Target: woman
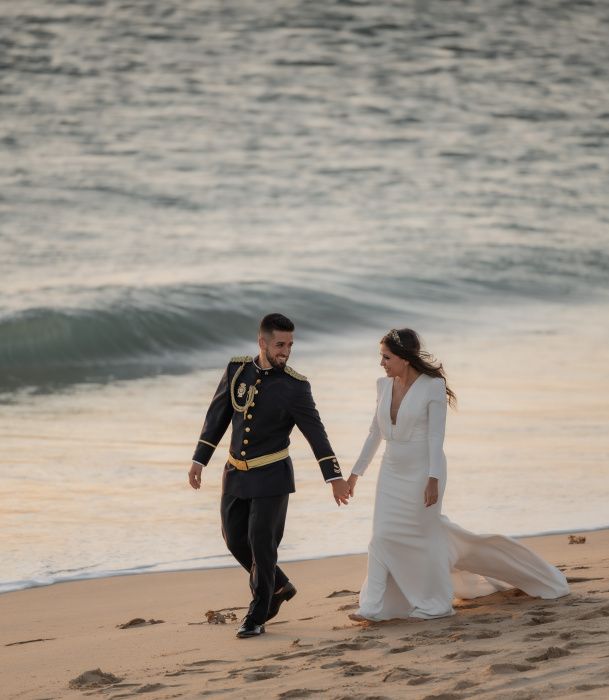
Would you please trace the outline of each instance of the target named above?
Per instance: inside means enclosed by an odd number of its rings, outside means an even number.
[[[476,535],[457,526],[440,513],[446,481],[446,460],[443,449],[447,404],[454,405],[457,397],[446,384],[443,366],[422,350],[418,335],[411,329],[393,329],[381,339],[381,365],[388,376],[377,379],[377,405],[369,433],[348,482],[353,496],[358,477],[363,475],[383,438],[386,444],[377,484],[372,537],[369,547],[367,578],[362,586],[359,611],[349,617],[356,620],[384,620],[394,618],[436,618],[454,614],[452,597],[471,598],[514,587],[541,598],[557,598],[570,592],[564,575],[514,539],[498,535]]]

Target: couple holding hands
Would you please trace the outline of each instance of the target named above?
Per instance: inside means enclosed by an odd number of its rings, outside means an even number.
[[[282,314],[265,315],[259,326],[258,355],[231,358],[210,404],[189,471],[190,486],[199,490],[204,469],[231,422],[232,436],[222,482],[221,515],[223,537],[234,558],[248,571],[252,600],[236,635],[241,638],[257,636],[265,632],[265,622],[276,616],[281,605],[296,595],[296,588],[277,564],[277,551],[282,538],[290,493],[295,491],[294,472],[288,449],[292,429],[296,425],[309,443],[337,504],[346,504],[382,441],[386,441],[376,491],[371,542],[368,549],[367,575],[360,592],[358,612],[349,616],[356,621],[442,617],[454,614],[452,598],[471,598],[514,587],[536,597],[557,598],[570,592],[564,574],[514,539],[499,535],[477,535],[457,526],[440,512],[446,483],[446,460],[443,448],[447,406],[455,404],[456,396],[446,383],[443,367],[422,349],[418,335],[410,329],[392,330],[380,340],[381,365],[387,375],[377,380],[377,401],[368,435],[349,478],[345,481],[316,408],[308,380],[287,365],[293,343],[294,324]]]

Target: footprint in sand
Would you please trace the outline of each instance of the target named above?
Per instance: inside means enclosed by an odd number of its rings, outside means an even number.
[[[211,665],[229,663],[227,660],[209,659],[208,660],[204,660],[187,663],[182,669],[175,671],[167,671],[165,674],[166,677],[176,677],[184,675],[207,674],[216,672],[215,670],[206,668]]]
[[[603,577],[573,577],[567,576],[567,582],[570,583],[578,583],[592,581],[596,581],[603,580]]]
[[[502,633],[498,630],[479,630],[481,631],[469,632],[458,632],[449,636],[448,639],[454,641],[468,641],[482,639],[487,639],[499,637]]]
[[[353,666],[357,663],[353,661],[342,660],[338,660],[330,663],[322,664],[320,668],[325,670],[328,669],[339,668],[343,668],[349,666]]]
[[[495,674],[508,674],[516,672],[520,673],[531,670],[536,667],[532,665],[513,663],[497,663],[495,664],[491,664],[488,668],[488,672]]]
[[[565,647],[565,649],[571,650],[580,648],[585,647],[599,645],[599,644],[603,645],[606,643],[602,641],[594,642],[590,641],[586,642],[582,641],[569,641]]]
[[[344,671],[344,676],[354,676],[372,672],[379,670],[378,667],[357,664],[347,667]]]
[[[455,685],[454,690],[465,690],[470,688],[475,687],[478,685],[476,682],[467,680],[459,680]]]
[[[312,689],[300,688],[298,689],[288,690],[281,693],[276,697],[280,700],[290,700],[298,698],[305,698],[313,696],[319,696],[326,691],[318,689]]]
[[[138,694],[143,694],[151,692],[155,692],[166,688],[171,686],[166,686],[165,684],[159,683],[155,683],[151,684],[147,684],[140,687],[136,690],[134,692]]]
[[[428,630],[417,632],[409,636],[400,638],[400,641],[412,641],[413,639],[420,640],[442,641],[443,643],[446,639],[446,635],[447,631],[443,629],[438,631]],[[451,628],[451,631],[459,631],[464,628]]]
[[[334,591],[330,594],[325,597],[328,598],[332,598],[348,596],[356,595],[360,594],[357,592],[345,589],[343,589],[338,591]]]
[[[550,617],[555,615],[555,612],[542,607],[534,608],[531,610],[525,612],[525,615],[541,617]]]
[[[609,633],[609,630],[571,630],[573,631],[564,632],[559,635],[559,638],[563,640],[570,640],[579,637],[583,635],[605,635]]]
[[[482,639],[495,638],[501,636],[502,633],[498,630],[483,630],[472,634],[472,638],[478,639]]]
[[[529,634],[524,637],[524,641],[536,641],[540,640],[544,638],[550,637],[555,635],[555,631],[542,631],[538,632]]]
[[[309,648],[313,646],[312,644],[302,644],[299,637],[298,639],[293,640],[290,645],[290,648],[298,649]]]
[[[277,677],[280,673],[283,667],[276,665],[272,665],[268,666],[262,666],[255,670],[244,673],[242,677],[245,681],[250,682],[265,680]]]
[[[549,614],[543,615],[533,615],[526,624],[529,626],[535,626],[555,622],[557,618]]]
[[[393,648],[388,650],[388,653],[393,654],[405,653],[406,652],[411,651],[416,648],[414,645],[404,645],[402,646]]]
[[[418,685],[433,680],[429,673],[406,668],[404,667],[396,667],[383,677],[383,682],[396,682],[405,681],[409,685]]]
[[[213,664],[217,664],[230,663],[226,660],[214,659],[207,659],[205,660],[190,662],[184,665],[187,667],[204,667]]]
[[[568,650],[560,647],[550,646],[546,651],[539,655],[525,658],[528,662],[536,662],[549,660],[558,658],[570,655],[572,653]]]
[[[478,657],[492,654],[498,652],[495,650],[462,650],[462,651],[451,653],[444,656],[445,659],[465,660]]]
[[[592,620],[596,618],[609,617],[609,605],[604,605],[579,617],[578,620]]]
[[[591,605],[600,603],[604,602],[604,598],[596,597],[592,597],[588,594],[586,594],[586,597],[577,597],[571,596],[564,604],[571,607],[582,605]]]
[[[334,700],[392,700],[386,696],[377,695],[355,694],[350,694],[346,695],[340,696]]]
[[[334,645],[332,649],[340,651],[357,651],[388,646],[386,642],[381,641],[377,638],[362,638],[357,640],[339,643]]]
[[[469,620],[470,622],[480,624],[487,624],[500,623],[506,620],[511,619],[511,616],[503,616],[483,614],[481,615],[470,616]]]

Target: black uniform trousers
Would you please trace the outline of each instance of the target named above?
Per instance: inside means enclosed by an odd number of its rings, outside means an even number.
[[[235,558],[250,573],[250,587],[253,599],[250,604],[248,614],[255,624],[262,624],[266,621],[273,593],[288,582],[288,577],[277,565],[277,550],[283,536],[289,498],[289,494],[275,496],[248,498],[243,499],[229,494],[222,494],[221,506],[222,533],[228,548]]]

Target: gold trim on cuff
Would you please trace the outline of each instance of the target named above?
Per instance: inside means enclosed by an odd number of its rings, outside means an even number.
[[[324,457],[317,460],[319,464],[320,463],[324,461],[332,459],[336,459],[335,455],[329,455],[331,456]]]
[[[201,439],[197,442],[205,444],[212,447],[213,449],[217,448],[217,445],[211,444],[213,443]]]

